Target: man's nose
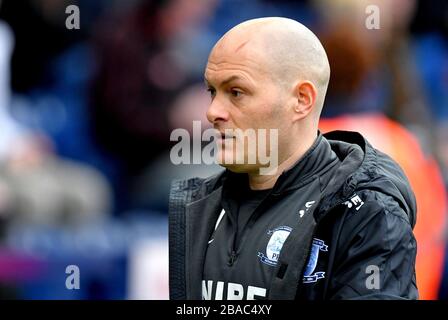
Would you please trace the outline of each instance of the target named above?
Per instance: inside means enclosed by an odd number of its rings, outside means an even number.
[[[215,97],[208,108],[207,113],[206,113],[208,121],[213,124],[214,124],[220,121],[227,121],[229,117],[229,114],[224,104],[217,99],[217,97]]]

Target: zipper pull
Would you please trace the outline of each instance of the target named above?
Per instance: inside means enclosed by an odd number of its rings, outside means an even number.
[[[232,252],[229,258],[228,265],[228,266],[232,266],[234,263],[236,259],[237,255],[235,251],[232,251]]]

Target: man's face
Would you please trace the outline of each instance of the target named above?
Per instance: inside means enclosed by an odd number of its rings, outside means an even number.
[[[270,146],[270,129],[278,129],[278,138],[282,138],[281,128],[288,128],[287,109],[284,104],[285,100],[285,91],[283,87],[275,82],[266,65],[263,55],[255,50],[250,49],[250,42],[246,47],[238,50],[232,49],[240,46],[216,45],[209,58],[205,73],[205,81],[211,96],[211,102],[207,112],[207,118],[220,133],[224,135],[217,140],[218,162],[231,170],[237,172],[254,172],[264,165],[260,164],[259,149],[264,143],[267,157],[269,152],[279,152],[277,145]],[[241,129],[247,137],[235,135],[234,129]],[[234,163],[239,159],[244,159],[242,164]],[[264,134],[258,129],[267,129]],[[249,147],[252,142],[256,148]],[[255,132],[255,138],[250,135]],[[250,159],[256,159],[255,163]]]

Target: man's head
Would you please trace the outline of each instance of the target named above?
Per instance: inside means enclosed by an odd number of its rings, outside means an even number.
[[[325,51],[317,37],[303,25],[291,19],[273,17],[250,20],[242,23],[231,29],[219,40],[211,51],[205,72],[205,81],[211,93],[212,100],[207,113],[208,120],[222,133],[227,129],[255,130],[264,129],[278,129],[278,148],[270,152],[278,152],[278,159],[280,163],[289,157],[305,144],[314,141],[317,131],[318,122],[329,80],[330,68]],[[231,137],[218,142],[218,148],[221,153],[218,158],[235,158],[237,153],[242,153],[245,160],[251,155],[247,147],[240,151],[233,147],[229,147],[228,142],[237,138]],[[250,164],[222,164],[235,172],[253,172],[261,167],[260,163]]]

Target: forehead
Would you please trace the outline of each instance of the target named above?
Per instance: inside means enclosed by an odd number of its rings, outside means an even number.
[[[266,60],[252,40],[245,40],[241,41],[229,43],[228,41],[220,42],[214,47],[209,56],[205,70],[205,78],[210,81],[218,80],[222,77],[225,77],[233,73],[239,73],[247,76],[251,78],[256,79],[266,76],[267,72]]]

